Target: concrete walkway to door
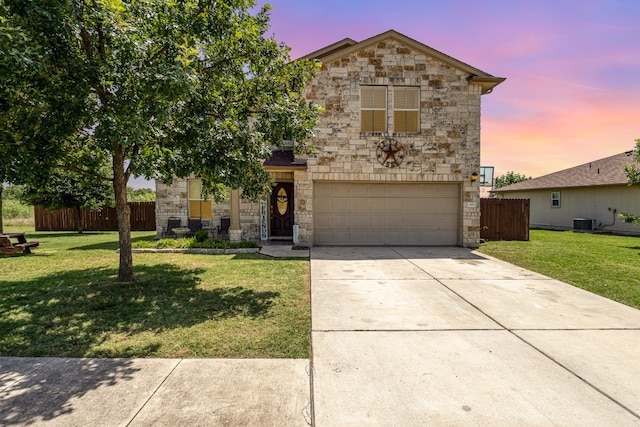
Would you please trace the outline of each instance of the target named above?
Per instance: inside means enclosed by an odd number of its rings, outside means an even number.
[[[599,426],[640,425],[640,312],[561,282],[463,248],[361,247],[316,247],[311,250],[313,407],[315,426],[526,425]]]

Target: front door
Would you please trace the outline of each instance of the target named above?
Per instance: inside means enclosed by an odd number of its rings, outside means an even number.
[[[290,238],[293,234],[293,229],[294,217],[293,210],[294,206],[293,201],[293,183],[277,183],[272,191],[271,200],[271,236],[280,237],[285,236]]]

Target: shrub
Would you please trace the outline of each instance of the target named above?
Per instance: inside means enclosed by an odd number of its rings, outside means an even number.
[[[33,206],[26,205],[15,199],[4,199],[2,209],[2,217],[6,219],[33,218],[34,214],[33,210]]]
[[[209,238],[208,236],[208,232],[204,230],[199,230],[194,233],[194,235],[195,241],[200,243],[204,242]]]
[[[143,240],[137,241],[132,243],[132,247],[137,248],[173,249],[184,248],[198,248],[221,249],[256,248],[260,246],[255,242],[250,241],[234,242],[218,239],[206,239],[200,242],[195,239],[197,238],[184,238],[180,239],[162,239],[155,241]]]

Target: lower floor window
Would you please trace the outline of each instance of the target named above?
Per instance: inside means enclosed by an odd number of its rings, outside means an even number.
[[[204,198],[202,194],[202,181],[198,179],[190,179],[188,182],[188,215],[189,219],[212,219],[212,201]]]
[[[560,206],[560,192],[552,192],[551,195],[551,207],[559,208]]]

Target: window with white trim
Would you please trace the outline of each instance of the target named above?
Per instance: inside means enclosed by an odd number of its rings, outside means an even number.
[[[393,86],[394,96],[394,132],[401,133],[419,133],[420,126],[419,121],[419,98],[420,94],[419,87],[399,86]]]
[[[212,201],[202,197],[202,181],[199,179],[188,179],[188,215],[189,219],[212,219]]]
[[[387,86],[360,86],[361,116],[361,132],[387,132]]]
[[[560,208],[560,192],[552,192],[551,195],[551,207],[554,208]]]

